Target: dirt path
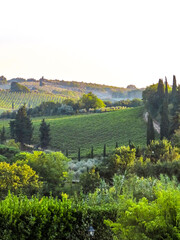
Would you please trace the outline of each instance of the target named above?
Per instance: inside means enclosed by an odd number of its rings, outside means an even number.
[[[153,124],[154,128],[156,131],[156,132],[160,134],[160,125],[157,121],[153,119]],[[148,113],[147,111],[144,115],[144,119],[147,123],[148,119]]]

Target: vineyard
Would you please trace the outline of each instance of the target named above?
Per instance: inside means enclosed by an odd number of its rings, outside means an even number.
[[[26,104],[27,107],[29,107],[33,108],[39,105],[43,102],[53,101],[54,102],[62,102],[63,98],[64,100],[65,98],[59,95],[43,93],[38,93],[34,92],[28,93],[18,93],[5,91],[1,91],[0,94],[0,108],[3,109],[13,109],[11,108],[17,109],[24,104]]]
[[[146,145],[146,124],[143,119],[143,109],[144,108],[140,107],[132,109],[123,109],[112,112],[101,113],[80,115],[71,116],[51,117],[46,118],[47,123],[50,123],[51,133],[51,140],[49,148],[56,150],[61,150],[65,155],[67,150],[68,150],[69,157],[76,158],[78,157],[78,149],[80,148],[81,153],[80,153],[82,157],[87,157],[90,153],[92,145],[94,148],[94,155],[102,156],[104,147],[104,144],[106,144],[107,155],[114,150],[117,141],[119,146],[124,145],[128,145],[129,139],[137,145],[144,146]],[[33,141],[37,145],[39,141],[39,128],[42,118],[33,118],[33,124],[34,128]]]

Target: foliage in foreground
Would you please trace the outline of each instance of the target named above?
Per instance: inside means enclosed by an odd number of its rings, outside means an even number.
[[[175,240],[180,238],[180,217],[179,213],[180,203],[180,190],[176,188],[172,187],[168,187],[167,189],[163,189],[159,188],[156,192],[156,199],[151,202],[144,198],[141,199],[137,202],[132,199],[127,200],[123,198],[120,206],[119,204],[118,217],[117,222],[113,223],[112,221],[106,221],[106,224],[112,228],[116,239],[121,239],[128,240],[130,239],[135,240],[148,240],[171,239]]]

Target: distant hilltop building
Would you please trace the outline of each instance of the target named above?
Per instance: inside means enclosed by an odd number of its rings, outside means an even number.
[[[39,79],[40,84],[38,85],[41,86],[45,85],[44,80],[45,80],[43,76],[41,76],[43,77]]]

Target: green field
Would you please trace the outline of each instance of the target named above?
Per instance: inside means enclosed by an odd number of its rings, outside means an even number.
[[[67,148],[71,157],[77,157],[78,148],[81,147],[81,156],[86,156],[90,151],[91,146],[95,147],[94,148],[94,154],[98,155],[102,155],[103,149],[104,144],[107,144],[107,152],[112,151],[115,147],[116,141],[119,145],[128,145],[129,139],[137,145],[144,146],[146,143],[146,125],[142,117],[143,113],[143,107],[137,107],[139,108],[123,109],[118,111],[103,113],[89,114],[72,116],[52,117],[47,117],[46,119],[47,123],[50,123],[51,129],[51,144],[50,149],[56,150],[60,150],[64,152]],[[42,118],[33,118],[34,131],[33,142],[38,144],[39,126]],[[4,120],[4,125],[8,127],[8,122]],[[3,122],[1,120],[0,125],[2,126]]]

